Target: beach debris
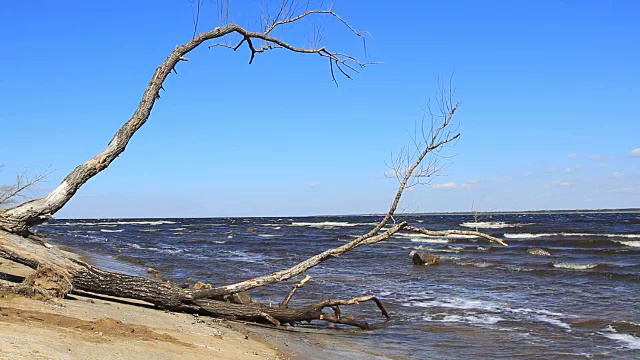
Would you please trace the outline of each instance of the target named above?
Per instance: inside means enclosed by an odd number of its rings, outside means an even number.
[[[507,246],[501,239],[480,232],[455,229],[434,231],[421,226],[410,226],[408,221],[401,221],[395,217],[404,191],[418,184],[424,184],[442,168],[436,164],[442,157],[440,150],[458,139],[460,135],[453,119],[460,103],[453,101],[454,89],[440,87],[437,96],[437,113],[431,113],[431,122],[421,124],[422,134],[418,133],[409,146],[396,154],[389,165],[399,184],[388,210],[370,230],[336,247],[326,249],[286,268],[230,284],[218,286],[198,282],[191,288],[184,288],[173,282],[100,269],[55,246],[47,247],[41,242],[31,240],[33,227],[48,220],[63,207],[87,181],[105,169],[122,153],[133,136],[147,121],[165,80],[188,53],[211,40],[218,41],[209,47],[221,46],[236,50],[245,43],[250,49],[250,64],[256,55],[274,48],[282,48],[298,53],[319,55],[327,60],[334,82],[338,73],[350,78],[349,72],[355,72],[369,64],[344,53],[331,51],[326,46],[299,47],[289,44],[277,36],[274,30],[283,28],[302,19],[320,15],[335,18],[357,37],[363,36],[330,9],[322,9],[297,11],[292,7],[283,13],[292,13],[290,17],[278,15],[262,29],[250,30],[233,23],[196,34],[184,44],[175,47],[154,73],[135,112],[116,133],[105,149],[86,162],[77,166],[47,195],[0,211],[0,257],[37,270],[48,267],[54,268],[61,280],[59,285],[48,286],[49,282],[58,283],[56,279],[39,276],[27,279],[34,289],[59,289],[61,295],[74,290],[143,301],[164,310],[269,324],[276,326],[317,321],[354,326],[364,330],[383,326],[390,317],[381,301],[373,294],[347,299],[323,299],[305,306],[295,307],[289,305],[289,301],[309,278],[299,281],[280,304],[271,306],[251,300],[247,291],[293,279],[327,260],[334,259],[358,247],[376,244],[404,232],[413,232],[428,236],[464,235],[481,238]],[[377,307],[386,322],[370,323],[342,313],[343,307],[373,302]],[[423,264],[438,264],[440,259],[431,253],[416,258]],[[241,40],[234,46],[228,45],[222,37],[235,33]],[[194,261],[192,266],[204,271],[210,266],[221,266],[214,263]],[[237,270],[242,276],[246,269],[229,269],[229,273]],[[134,264],[142,259],[129,258]],[[246,232],[254,232],[256,228],[248,228]]]

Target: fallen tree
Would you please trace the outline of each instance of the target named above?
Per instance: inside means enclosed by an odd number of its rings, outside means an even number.
[[[271,34],[276,29],[312,16],[328,16],[335,19],[357,36],[362,36],[332,10],[305,10],[296,14],[296,7],[285,0],[276,17],[266,22],[262,31],[250,31],[236,24],[228,24],[206,32],[196,33],[190,41],[176,47],[156,70],[144,92],[141,101],[132,116],[115,134],[104,150],[69,173],[56,188],[47,195],[0,211],[0,257],[22,264],[34,270],[22,283],[10,286],[13,290],[30,294],[37,293],[47,297],[64,295],[74,291],[81,291],[146,301],[168,311],[180,311],[280,325],[319,320],[367,329],[375,325],[342,315],[340,307],[366,302],[375,302],[385,319],[389,316],[380,300],[373,295],[365,295],[350,299],[338,300],[323,299],[304,307],[292,308],[287,305],[296,292],[307,281],[307,277],[295,285],[279,305],[273,307],[253,302],[227,303],[228,296],[296,277],[327,260],[336,258],[359,246],[375,244],[401,232],[417,232],[432,236],[461,233],[478,236],[505,245],[501,240],[478,232],[457,230],[433,231],[398,221],[394,218],[404,190],[427,179],[439,170],[436,166],[439,150],[458,138],[460,134],[452,130],[452,121],[459,104],[452,102],[452,93],[440,97],[438,116],[432,116],[430,130],[413,139],[413,144],[394,161],[393,170],[399,181],[399,186],[388,211],[370,231],[341,246],[321,252],[289,268],[233,284],[210,288],[184,288],[172,283],[104,270],[86,263],[74,254],[51,245],[31,232],[30,228],[46,221],[62,208],[89,179],[105,169],[122,153],[135,133],[148,119],[154,104],[160,97],[164,81],[189,52],[209,41],[219,39],[231,34],[238,34],[240,39],[234,46],[218,43],[210,46],[224,46],[236,50],[245,43],[251,52],[249,63],[253,61],[256,55],[268,50],[283,49],[297,53],[318,55],[328,60],[333,80],[337,80],[335,70],[349,78],[348,71],[356,71],[367,64],[349,55],[329,50],[322,46],[296,47]]]

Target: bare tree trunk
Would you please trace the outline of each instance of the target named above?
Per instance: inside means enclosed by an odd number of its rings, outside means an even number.
[[[334,67],[347,77],[347,71],[366,65],[349,55],[330,51],[320,46],[309,48],[296,47],[270,34],[274,29],[300,20],[308,16],[324,14],[336,19],[357,35],[362,36],[331,10],[311,10],[285,18],[280,14],[266,23],[262,32],[252,32],[233,23],[195,35],[192,40],[175,48],[156,70],[144,92],[141,101],[132,116],[115,134],[104,150],[69,173],[59,185],[45,197],[26,202],[0,212],[0,257],[28,266],[36,271],[18,287],[41,293],[62,295],[74,290],[141,300],[171,311],[184,311],[275,324],[292,324],[302,321],[320,320],[368,329],[374,325],[342,315],[340,307],[371,301],[376,304],[385,318],[390,317],[381,303],[373,294],[344,300],[324,300],[299,308],[290,308],[288,304],[295,292],[303,283],[293,289],[282,301],[282,306],[272,307],[257,303],[245,304],[232,304],[218,300],[225,296],[293,278],[330,259],[334,259],[359,246],[373,244],[386,239],[401,231],[415,231],[430,235],[444,233],[410,226],[405,222],[395,223],[394,216],[405,188],[413,185],[413,180],[430,176],[438,170],[433,166],[422,167],[423,161],[442,147],[458,138],[459,134],[449,131],[449,126],[458,106],[447,99],[441,107],[443,120],[438,126],[434,123],[429,134],[423,134],[422,141],[414,141],[413,159],[402,166],[395,168],[400,184],[388,212],[371,231],[337,248],[329,249],[311,257],[290,268],[236,283],[209,289],[185,289],[171,283],[102,270],[84,262],[76,255],[47,244],[30,233],[29,228],[50,218],[68,202],[89,179],[108,167],[124,150],[136,131],[147,121],[167,77],[180,61],[188,61],[184,56],[208,40],[217,39],[232,33],[240,34],[240,41],[234,46],[216,44],[212,46],[225,46],[236,50],[245,42],[251,51],[250,63],[256,54],[278,48],[300,53],[320,55],[328,60],[333,74]],[[504,244],[499,239],[467,230],[464,234],[473,234]],[[393,225],[384,230],[390,220],[394,221]],[[254,46],[254,41],[261,42],[261,46]],[[323,312],[328,307],[333,312]],[[461,230],[448,230],[452,233]]]

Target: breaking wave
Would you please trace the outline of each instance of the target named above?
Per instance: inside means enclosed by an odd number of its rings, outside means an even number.
[[[320,228],[328,228],[345,227],[362,226],[375,225],[375,223],[360,223],[338,222],[334,222],[326,221],[324,222],[292,222],[290,226],[302,226]]]
[[[640,240],[631,240],[629,241],[614,241],[614,242],[625,245],[631,247],[640,247]]]
[[[616,329],[610,326],[604,330],[600,334],[612,340],[614,340],[623,345],[622,346],[630,349],[639,350],[640,348],[640,338],[631,334],[619,333]]]
[[[528,225],[532,225],[532,223],[517,223],[495,222],[463,222],[459,226],[471,228],[494,229],[520,227],[524,227]]]
[[[75,222],[53,223],[49,226],[93,226],[126,225],[157,225],[172,224],[176,224],[177,222],[165,220],[143,221],[133,221],[119,221],[97,222],[87,222],[81,221]]]
[[[571,237],[601,237],[624,238],[640,238],[640,234],[608,234],[586,233],[566,233],[562,232],[560,233],[505,233],[504,236],[505,238],[518,239],[525,239],[545,237],[556,237],[560,236]],[[628,246],[634,246],[633,244]]]
[[[553,267],[556,268],[564,269],[579,270],[585,270],[597,268],[598,264],[586,264],[568,263],[564,263],[560,262],[558,263],[553,263]]]

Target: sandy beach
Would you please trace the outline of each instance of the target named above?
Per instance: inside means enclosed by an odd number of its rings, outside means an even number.
[[[74,294],[68,298],[45,301],[28,298],[0,289],[0,336],[3,340],[0,344],[0,359],[202,359],[206,358],[225,359],[286,359],[291,357],[278,350],[276,345],[267,342],[248,327],[238,323],[184,314],[171,313],[119,299],[112,299]],[[17,264],[4,260],[0,261],[0,282],[7,283],[8,274],[24,276],[28,270]]]

